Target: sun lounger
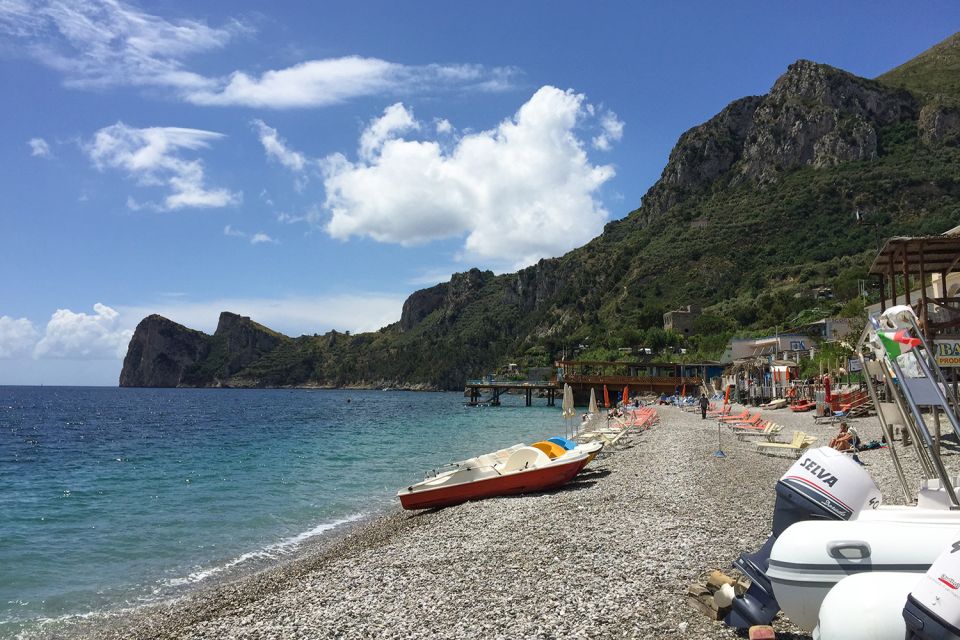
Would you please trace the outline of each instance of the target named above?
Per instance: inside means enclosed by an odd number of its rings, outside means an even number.
[[[770,442],[773,442],[775,437],[782,431],[782,426],[774,423],[772,421],[767,423],[764,429],[748,429],[734,430],[738,440],[744,441],[749,437],[760,437],[764,438]]]
[[[751,418],[751,416],[748,410],[744,410],[743,412],[735,416],[724,416],[717,418],[717,421],[721,423],[734,422],[742,422]]]
[[[762,428],[762,423],[760,414],[758,413],[746,420],[733,422],[734,421],[726,421],[725,423],[728,427],[735,428]]]
[[[758,442],[755,449],[760,453],[772,455],[776,455],[789,454],[799,458],[800,453],[818,439],[816,437],[810,436],[801,431],[795,431],[791,442]]]
[[[767,428],[773,421],[756,421],[758,422],[746,423],[741,423],[728,425],[733,432],[740,432],[744,431],[755,432],[761,431]]]

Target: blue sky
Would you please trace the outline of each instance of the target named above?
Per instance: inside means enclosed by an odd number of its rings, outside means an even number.
[[[954,2],[670,3],[505,2],[205,3],[52,2],[0,0],[0,73],[8,90],[1,105],[0,154],[4,168],[0,204],[0,384],[116,384],[128,338],[139,319],[154,311],[195,328],[213,331],[220,310],[240,312],[288,334],[372,330],[397,319],[407,294],[474,266],[507,272],[580,245],[638,206],[643,193],[657,178],[677,137],[740,96],[765,93],[790,62],[805,57],[873,78],[960,29],[960,5]]]

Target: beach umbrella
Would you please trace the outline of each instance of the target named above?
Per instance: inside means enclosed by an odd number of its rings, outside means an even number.
[[[564,394],[562,404],[562,414],[564,418],[571,418],[575,416],[574,399],[572,389],[568,384],[564,384]]]
[[[730,390],[732,385],[727,385],[725,390],[724,397],[724,405],[725,405],[729,404],[729,400]]]
[[[604,408],[609,408],[610,406],[610,402],[608,389],[606,385],[604,385],[603,388]]]
[[[626,406],[629,402],[629,389],[628,385],[625,385],[622,396],[623,405]]]
[[[589,406],[588,411],[590,414],[594,414],[598,413],[598,409],[595,392],[594,388],[591,387],[590,394]]]
[[[565,384],[562,405],[562,414],[565,420],[565,436],[568,429],[571,429],[572,420],[575,416],[576,411],[575,411],[573,394],[572,389],[568,384]]]

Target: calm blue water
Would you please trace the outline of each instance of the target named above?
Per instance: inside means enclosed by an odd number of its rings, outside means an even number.
[[[394,504],[396,489],[422,479],[425,471],[449,461],[563,432],[559,408],[522,406],[522,397],[508,397],[500,408],[464,408],[461,394],[363,391],[264,390],[209,390],[0,387],[0,636],[10,636],[43,620],[137,605],[174,595],[232,572],[291,553],[303,540]]]

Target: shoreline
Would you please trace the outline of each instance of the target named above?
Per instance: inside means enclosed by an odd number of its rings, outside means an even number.
[[[733,638],[736,632],[695,612],[685,601],[686,587],[711,569],[727,570],[741,552],[755,550],[769,534],[775,483],[794,460],[757,455],[752,442],[740,442],[724,427],[720,436],[727,459],[713,458],[717,445],[717,422],[671,407],[657,407],[662,421],[650,431],[625,437],[615,451],[597,460],[570,484],[553,492],[490,499],[434,511],[406,512],[396,507],[332,530],[306,545],[293,556],[247,576],[202,588],[181,599],[61,628],[69,636],[107,638],[409,637],[429,638],[466,636]],[[886,450],[861,453],[887,504],[902,500]],[[765,410],[763,415],[784,425],[785,433],[798,428],[818,437],[817,445],[826,445],[837,429],[836,424],[814,424],[811,415]],[[780,638],[808,638],[782,617],[773,622]],[[855,422],[865,441],[879,436],[879,425],[874,417]],[[951,470],[956,467],[957,456],[948,457]],[[907,470],[917,466],[905,459]]]

